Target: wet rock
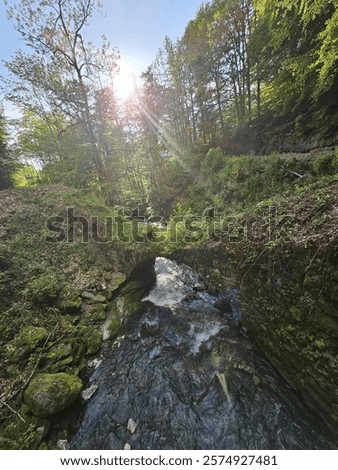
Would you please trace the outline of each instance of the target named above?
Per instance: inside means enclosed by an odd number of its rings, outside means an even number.
[[[208,294],[213,295],[217,294],[217,288],[213,285],[211,284],[209,285],[207,290]]]
[[[221,298],[222,299],[218,299],[214,304],[214,307],[220,311],[224,313],[230,313],[232,312],[232,308],[231,304],[227,299]]]
[[[138,427],[138,424],[136,423],[135,422],[131,417],[128,421],[127,428],[130,433],[133,434],[135,433]]]
[[[69,447],[68,442],[68,441],[63,439],[59,439],[57,442],[57,448],[60,450],[68,450]]]
[[[83,399],[83,400],[87,401],[93,396],[96,391],[98,387],[97,385],[93,384],[93,385],[86,389],[81,392],[81,396]]]
[[[260,385],[261,381],[261,380],[258,376],[254,375],[253,376],[253,381],[256,386]]]
[[[207,286],[202,282],[195,284],[193,288],[194,291],[197,292],[201,292],[207,290]]]
[[[73,404],[78,397],[82,389],[83,385],[81,379],[77,376],[64,373],[50,374],[42,373],[37,375],[32,379],[24,393],[24,400],[30,410],[35,416],[44,417],[50,416],[64,409]]]

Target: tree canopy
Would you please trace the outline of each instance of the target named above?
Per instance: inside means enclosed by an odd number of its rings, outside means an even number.
[[[336,138],[338,67],[338,6],[334,0],[309,2],[305,0],[214,0],[203,4],[180,38],[175,42],[166,37],[155,59],[142,75],[143,85],[129,101],[121,103],[114,93],[114,78],[118,72],[119,53],[103,38],[99,48],[86,40],[86,29],[94,12],[101,4],[95,0],[20,0],[9,4],[9,16],[27,44],[30,52],[19,51],[7,64],[11,77],[8,82],[7,97],[24,111],[19,127],[17,147],[21,154],[40,161],[42,180],[101,191],[110,203],[148,203],[159,211],[169,201],[178,201],[191,182],[199,183],[205,157],[211,148],[220,148],[224,155],[292,149],[298,141],[307,149],[327,142],[334,143]]]

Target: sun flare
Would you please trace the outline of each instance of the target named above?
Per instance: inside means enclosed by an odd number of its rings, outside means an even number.
[[[121,63],[119,72],[114,79],[113,86],[116,96],[122,100],[125,100],[135,91],[136,83],[135,73],[131,67],[124,63]]]

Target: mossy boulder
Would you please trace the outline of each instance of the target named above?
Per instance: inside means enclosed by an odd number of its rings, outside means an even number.
[[[95,304],[89,306],[86,312],[86,317],[90,318],[90,320],[94,322],[98,322],[102,321],[106,319],[106,314],[107,304]]]
[[[59,297],[64,285],[64,278],[60,275],[54,272],[48,272],[35,279],[30,283],[29,288],[29,295],[35,304],[44,304],[51,305],[55,304]]]
[[[36,416],[43,417],[47,417],[59,412],[73,404],[78,397],[83,387],[81,379],[77,376],[64,373],[49,374],[45,373],[41,373],[34,377],[29,384],[24,393],[24,400],[31,412]]]
[[[105,296],[101,294],[98,294],[94,296],[90,301],[91,303],[96,304],[105,303],[107,299],[106,298]]]
[[[67,367],[73,363],[73,359],[72,355],[73,349],[71,343],[65,344],[67,343],[60,343],[53,346],[49,351],[45,358],[45,362],[44,369],[49,372],[60,372],[65,371]]]
[[[59,297],[57,304],[61,311],[68,314],[74,314],[78,313],[80,309],[82,304],[82,300],[79,291],[74,287],[68,283],[64,285]]]
[[[13,362],[28,358],[30,354],[38,348],[48,337],[48,333],[46,329],[42,327],[30,326],[23,326],[20,331],[14,339],[12,343],[8,346],[7,351],[7,355],[9,359]]]

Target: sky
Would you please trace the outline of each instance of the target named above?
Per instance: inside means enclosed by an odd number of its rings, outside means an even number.
[[[112,45],[120,51],[121,57],[121,70],[120,85],[117,81],[121,96],[128,94],[128,83],[132,82],[133,76],[138,77],[155,58],[157,50],[162,46],[164,38],[167,34],[174,41],[183,35],[185,28],[190,20],[194,19],[199,7],[205,2],[202,0],[102,0],[103,5],[102,14],[96,13],[91,20],[86,38],[99,46],[101,42],[101,38],[104,33]],[[24,47],[24,43],[7,18],[4,0],[0,0],[0,75],[6,75],[6,69],[1,61],[10,59],[16,50]]]

